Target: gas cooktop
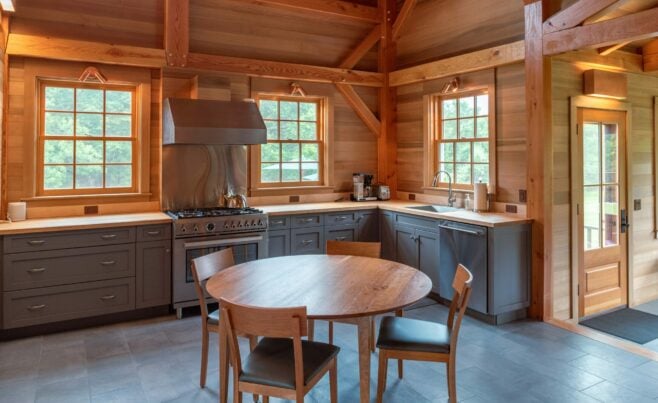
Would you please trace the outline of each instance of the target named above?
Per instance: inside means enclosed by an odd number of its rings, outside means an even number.
[[[168,215],[175,219],[199,218],[212,217],[220,217],[253,214],[263,214],[262,210],[248,207],[243,208],[210,207],[212,208],[208,208],[186,209],[165,211]]]
[[[266,231],[267,227],[267,215],[260,210],[253,208],[234,208],[215,207],[209,208],[187,209],[166,211],[166,213],[174,219],[174,238],[184,238],[196,236],[221,235],[233,233],[262,232]]]

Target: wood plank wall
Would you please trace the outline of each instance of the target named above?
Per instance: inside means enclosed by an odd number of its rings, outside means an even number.
[[[497,182],[496,201],[503,202],[518,203],[518,190],[526,188],[526,171],[525,167],[526,137],[524,65],[520,63],[501,67],[495,70],[496,91],[496,136]],[[424,132],[423,131],[423,95],[439,93],[443,85],[453,77],[435,80],[404,86],[398,88],[398,121],[397,125],[398,139],[398,187],[401,192],[422,193]],[[464,89],[485,85],[489,82],[492,71],[488,70],[460,76],[460,85]]]
[[[632,105],[631,142],[628,146],[631,150],[630,172],[632,184],[632,199],[640,199],[642,204],[641,210],[633,211],[631,226],[633,245],[628,249],[633,268],[633,277],[629,283],[629,289],[632,289],[633,300],[629,301],[631,306],[637,305],[658,298],[658,240],[654,240],[654,195],[653,158],[652,152],[654,139],[653,120],[654,97],[658,94],[658,77],[642,74],[628,73],[628,102]],[[554,150],[553,205],[553,277],[554,317],[558,319],[570,319],[571,266],[570,257],[571,248],[570,217],[569,97],[582,95],[582,72],[592,68],[577,62],[568,62],[554,59],[552,63],[553,75],[552,91],[553,95],[553,146]]]

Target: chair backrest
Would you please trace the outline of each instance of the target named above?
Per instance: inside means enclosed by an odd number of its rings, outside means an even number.
[[[346,255],[379,258],[381,253],[381,242],[359,242],[337,241],[328,240],[326,243],[326,255]]]
[[[232,249],[227,248],[196,258],[192,260],[191,269],[194,281],[195,287],[201,310],[202,318],[205,324],[208,315],[207,306],[205,301],[205,297],[203,283],[215,274],[235,264]]]
[[[236,304],[224,299],[220,299],[221,314],[220,319],[228,337],[233,365],[238,375],[242,369],[237,334],[278,338],[292,338],[294,346],[296,385],[303,385],[303,362],[301,338],[308,334],[306,307],[272,308],[265,308]]]
[[[463,317],[466,311],[472,288],[473,275],[468,269],[461,264],[459,264],[454,277],[452,286],[454,290],[453,298],[450,307],[447,326],[451,331],[451,352],[454,351],[457,343],[459,331]]]

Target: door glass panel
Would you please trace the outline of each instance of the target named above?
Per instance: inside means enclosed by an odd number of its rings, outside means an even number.
[[[604,247],[613,246],[618,245],[619,241],[619,185],[609,185],[604,187],[603,202],[603,243]]]
[[[584,217],[584,236],[585,250],[597,249],[601,247],[601,207],[600,186],[586,186],[584,189],[584,207],[583,211]]]
[[[617,151],[618,147],[617,142],[618,135],[617,134],[618,128],[617,124],[603,124],[603,147],[602,151],[603,157],[603,177],[604,183],[618,183],[618,158]]]
[[[583,133],[583,161],[584,185],[592,185],[600,183],[600,173],[601,169],[600,152],[600,142],[599,123],[585,123]]]

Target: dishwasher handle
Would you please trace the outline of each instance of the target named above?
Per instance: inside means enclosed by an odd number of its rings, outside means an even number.
[[[473,230],[461,227],[455,226],[441,225],[440,223],[439,228],[447,230],[450,230],[465,233],[470,235],[479,236],[484,236],[484,232],[483,231]]]

